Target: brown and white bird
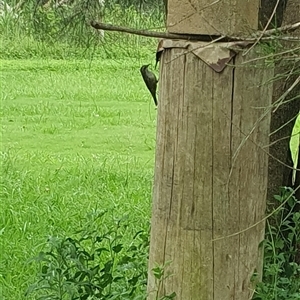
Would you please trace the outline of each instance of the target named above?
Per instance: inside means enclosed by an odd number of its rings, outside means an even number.
[[[150,64],[146,65],[143,65],[140,69],[140,71],[142,75],[144,81],[153,98],[155,104],[157,107],[157,95],[156,97],[157,83],[158,81],[154,73],[149,70],[148,68]]]

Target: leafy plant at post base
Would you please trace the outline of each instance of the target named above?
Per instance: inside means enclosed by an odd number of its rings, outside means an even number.
[[[158,265],[152,269],[153,274],[155,279],[156,291],[156,295],[155,299],[158,300],[164,300],[171,299],[175,299],[176,295],[176,293],[174,292],[168,295],[165,295],[159,298],[159,292],[161,288],[163,281],[172,275],[168,272],[166,272],[166,268],[171,264],[171,261],[169,261],[162,265],[163,266]]]
[[[75,237],[50,237],[48,240],[48,250],[40,253],[34,260],[40,263],[40,273],[37,281],[28,288],[26,295],[34,295],[36,299],[129,299],[145,299],[146,292],[147,262],[147,258],[149,242],[148,240],[149,234],[143,230],[137,231],[129,244],[125,242],[124,236],[130,234],[126,231],[128,224],[123,220],[117,220],[114,227],[105,228],[105,222],[104,213],[101,212],[95,219],[87,222],[83,229],[76,233]]]
[[[267,231],[264,243],[264,265],[262,282],[258,283],[253,300],[300,300],[300,270],[299,257],[300,251],[299,247],[300,243],[300,212],[293,208],[300,203],[292,194],[293,190],[289,188],[282,188],[280,195],[274,195],[275,199],[279,201],[279,204],[283,204],[286,200],[286,204],[279,208],[274,215],[271,221],[267,223]]]

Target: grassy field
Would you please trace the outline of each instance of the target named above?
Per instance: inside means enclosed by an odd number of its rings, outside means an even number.
[[[50,294],[44,298],[39,298],[37,294],[24,295],[31,283],[36,283],[43,269],[40,264],[32,260],[42,251],[50,251],[55,257],[47,264],[53,267],[58,260],[59,242],[82,235],[86,240],[87,249],[96,252],[103,247],[109,248],[110,253],[101,254],[93,263],[102,266],[120,254],[118,262],[126,261],[123,265],[114,264],[116,271],[115,284],[107,297],[100,299],[135,300],[144,300],[146,279],[150,213],[154,163],[156,112],[151,97],[142,80],[139,69],[142,64],[153,62],[158,40],[122,33],[106,32],[104,41],[92,39],[91,30],[82,26],[83,21],[73,22],[68,30],[62,31],[66,16],[53,11],[39,11],[37,27],[32,23],[32,9],[35,1],[28,1],[18,22],[12,18],[4,18],[0,24],[1,163],[0,214],[0,300],[74,299]],[[290,209],[283,207],[273,216],[275,221],[267,224],[265,247],[263,281],[259,284],[253,300],[300,300],[300,267],[295,258],[298,249],[300,218],[299,212],[292,212],[297,200],[289,201]],[[132,6],[125,9],[115,6],[106,12],[105,22],[134,28],[164,31],[164,17],[158,6],[140,11]],[[289,196],[290,190],[285,190],[275,197],[282,204]],[[91,240],[101,238],[109,233],[109,242],[93,247],[97,244]],[[130,294],[132,286],[137,286],[135,298]],[[55,274],[59,274],[60,267],[67,267],[60,262]],[[283,238],[282,232],[290,232],[287,240]],[[104,275],[109,275],[110,270],[105,270]],[[119,229],[120,219],[124,223]]]
[[[0,231],[1,250],[0,271],[0,299],[5,300],[22,300],[27,287],[35,280],[37,266],[28,262],[44,248],[48,236],[67,236],[82,228],[89,218],[90,214],[98,210],[107,209],[106,222],[128,215],[129,221],[128,239],[139,229],[147,229],[149,224],[154,158],[156,113],[152,100],[140,77],[139,66],[145,62],[124,60],[84,61],[26,60],[1,60],[1,120],[2,128],[1,161],[2,165]]]

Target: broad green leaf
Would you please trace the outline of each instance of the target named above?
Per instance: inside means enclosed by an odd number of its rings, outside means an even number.
[[[290,142],[290,147],[291,155],[293,163],[293,168],[294,168],[292,176],[292,184],[294,185],[296,177],[296,170],[298,163],[299,156],[300,138],[300,112],[299,112],[293,128],[291,137]]]

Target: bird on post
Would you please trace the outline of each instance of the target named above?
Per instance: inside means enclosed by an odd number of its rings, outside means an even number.
[[[140,69],[140,71],[142,75],[144,81],[153,98],[155,104],[157,107],[157,96],[156,98],[157,83],[158,81],[154,73],[149,70],[148,67],[151,65],[149,64],[147,65],[143,65]]]

